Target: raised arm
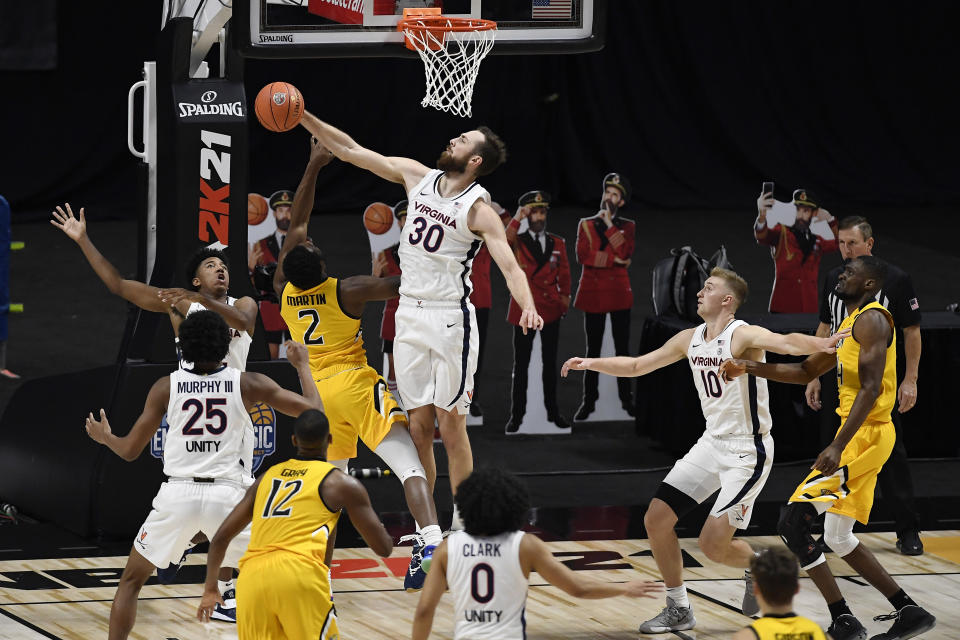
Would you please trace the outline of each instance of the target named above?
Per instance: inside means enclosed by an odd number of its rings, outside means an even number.
[[[300,123],[339,159],[371,172],[386,180],[402,184],[408,190],[423,178],[428,173],[429,168],[410,158],[386,156],[361,146],[345,133],[329,124],[322,121],[308,111],[305,111]]]
[[[251,297],[247,296],[237,299],[233,305],[218,300],[198,291],[193,291],[181,288],[158,289],[158,296],[169,307],[186,310],[193,301],[202,305],[207,309],[215,312],[221,316],[230,327],[239,331],[244,331],[252,335],[255,329],[258,310],[257,304]],[[175,328],[179,326],[179,322],[174,322]]]
[[[343,310],[353,316],[360,316],[366,303],[370,301],[380,301],[396,298],[399,294],[400,276],[379,277],[359,275],[349,277],[340,281],[340,301]]]
[[[147,311],[166,313],[171,308],[158,297],[159,289],[138,281],[123,278],[112,264],[95,247],[87,234],[84,208],[80,209],[79,216],[75,216],[69,203],[65,203],[66,211],[58,205],[52,215],[51,224],[59,229],[77,243],[91,267],[111,292]]]
[[[210,543],[207,558],[207,569],[203,596],[197,612],[198,619],[203,622],[208,622],[214,606],[218,603],[223,604],[222,598],[218,586],[218,575],[227,549],[231,541],[251,522],[253,509],[261,478],[258,478],[254,484],[248,489],[242,499],[224,520],[219,527]]]
[[[561,368],[561,376],[566,377],[570,370],[590,370],[618,377],[635,377],[644,375],[685,358],[695,329],[691,328],[680,332],[671,337],[662,347],[638,357],[619,356],[603,358],[589,358],[575,357],[566,361]]]
[[[516,261],[516,257],[507,241],[503,224],[496,212],[486,203],[478,201],[471,209],[468,215],[468,227],[482,237],[491,256],[503,273],[509,290],[521,309],[522,313],[518,324],[525,334],[528,329],[540,330],[543,326],[543,320],[537,312],[526,275]]]
[[[831,354],[836,352],[838,342],[850,334],[848,329],[825,338],[798,333],[782,334],[772,332],[763,327],[752,325],[744,325],[735,330],[732,338],[731,353],[737,356],[741,356],[751,349],[761,349],[787,355],[807,355],[821,352]]]
[[[448,587],[446,579],[447,551],[446,541],[444,541],[434,550],[430,573],[428,572],[422,592],[415,611],[412,633],[412,640],[427,640],[430,634],[435,611],[441,597]]]
[[[249,372],[244,372],[241,376],[241,387],[243,399],[247,403],[264,402],[283,414],[296,417],[308,409],[315,409],[323,411],[323,405],[309,366],[309,359],[306,347],[293,341],[287,341],[285,345],[288,360],[297,370],[303,395],[298,394],[283,388],[270,378],[262,374]]]
[[[324,502],[332,508],[346,510],[353,526],[372,550],[383,558],[389,556],[393,548],[393,540],[372,508],[368,494],[359,481],[335,469],[322,485],[322,495]]]
[[[634,597],[652,597],[663,590],[663,584],[650,581],[633,581],[622,583],[602,582],[578,576],[571,570],[555,558],[546,545],[534,534],[525,534],[521,540],[519,552],[521,567],[527,571],[535,571],[550,584],[559,588],[566,593],[574,597],[588,599],[598,599],[624,595]]]
[[[836,365],[836,357],[822,352],[810,355],[803,361],[799,363],[765,363],[740,359],[725,360],[719,368],[719,373],[722,379],[726,382],[741,375],[748,374],[780,382],[805,385],[814,379],[833,369]]]
[[[113,434],[104,409],[100,409],[98,420],[91,411],[87,418],[85,426],[87,434],[95,441],[106,446],[127,462],[137,459],[158,428],[167,408],[170,387],[169,376],[165,376],[154,383],[148,394],[143,411],[127,435],[120,437]]]
[[[310,157],[293,199],[290,225],[282,247],[277,258],[278,261],[273,280],[274,289],[278,299],[282,297],[282,291],[286,282],[282,267],[284,259],[289,251],[307,239],[310,216],[314,205],[316,189],[316,182],[319,171],[331,161],[333,157],[332,153],[315,138],[311,139]]]

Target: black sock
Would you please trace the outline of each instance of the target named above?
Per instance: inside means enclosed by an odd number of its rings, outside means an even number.
[[[844,599],[841,598],[838,602],[830,603],[828,605],[832,620],[836,620],[841,615],[847,614],[852,616],[852,613],[848,607]]]
[[[914,601],[905,593],[903,589],[900,590],[888,598],[889,601],[893,606],[898,611],[904,607],[910,605],[917,606],[915,601]]]

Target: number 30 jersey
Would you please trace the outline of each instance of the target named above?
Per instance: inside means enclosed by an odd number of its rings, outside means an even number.
[[[478,199],[490,203],[489,193],[475,182],[459,193],[446,198],[439,194],[439,183],[445,172],[433,169],[408,192],[408,216],[402,229],[398,252],[402,270],[400,294],[411,299],[427,301],[462,302],[468,298],[471,290],[470,277],[473,260],[482,243],[482,239],[467,227],[468,212]]]
[[[238,482],[250,473],[240,463],[244,437],[247,430],[252,431],[251,420],[242,400],[240,384],[241,370],[225,366],[210,374],[200,375],[181,368],[170,374],[170,390],[166,416],[169,426],[164,445],[164,473],[169,477],[183,478],[196,477],[230,479]]]
[[[728,324],[720,334],[710,341],[706,340],[707,327],[705,323],[696,328],[688,349],[687,358],[700,399],[703,414],[706,421],[706,432],[715,437],[766,435],[770,431],[772,423],[769,407],[767,380],[746,374],[724,384],[717,372],[722,361],[732,358],[731,345],[733,334],[737,328],[747,324],[741,320],[734,320]]]
[[[332,365],[367,365],[367,360],[363,344],[360,318],[349,315],[340,305],[340,281],[329,276],[324,282],[310,289],[302,290],[288,282],[284,288],[280,302],[281,314],[293,339],[307,347],[312,371],[318,372]]]
[[[519,557],[519,548],[524,532],[520,531],[511,532],[492,537],[474,537],[463,531],[454,531],[446,538],[447,556],[446,578],[454,600],[454,640],[466,639],[517,640],[525,639],[525,624],[524,615],[528,581],[521,568]]]

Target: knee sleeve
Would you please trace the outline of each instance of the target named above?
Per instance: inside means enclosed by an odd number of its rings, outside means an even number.
[[[801,566],[805,570],[821,564],[825,559],[818,545],[811,535],[812,525],[818,514],[816,509],[810,503],[790,503],[782,508],[777,527],[778,533],[788,548],[796,555]]]
[[[852,530],[855,522],[854,518],[847,516],[834,513],[827,513],[824,522],[824,538],[829,547],[839,556],[843,557],[855,550],[860,541],[853,535]]]
[[[410,478],[417,477],[426,478],[416,447],[406,429],[395,425],[375,449],[374,453],[380,458],[403,483]]]
[[[655,493],[654,497],[659,499],[668,505],[673,511],[679,520],[684,516],[694,510],[698,505],[695,499],[684,493],[675,487],[662,481]]]

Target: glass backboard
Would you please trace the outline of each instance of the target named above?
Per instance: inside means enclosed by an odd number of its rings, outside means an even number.
[[[606,0],[233,0],[233,21],[234,37],[243,56],[259,58],[390,57],[407,57],[416,55],[404,48],[402,34],[395,29],[405,8],[439,7],[447,17],[494,19],[498,24],[497,37],[492,54],[580,53],[602,49],[606,19]]]

